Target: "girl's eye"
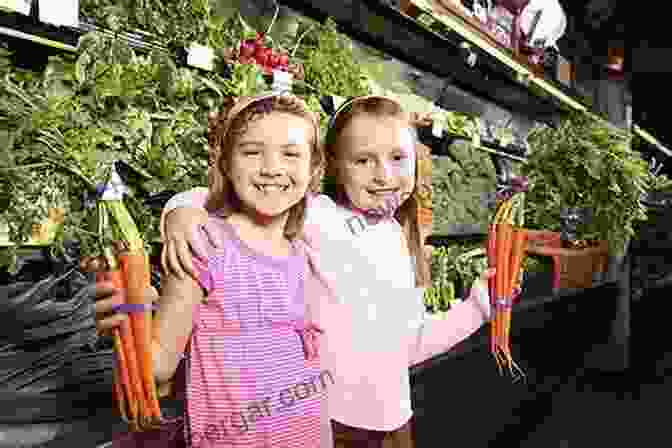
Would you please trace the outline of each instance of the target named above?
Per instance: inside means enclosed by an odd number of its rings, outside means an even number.
[[[361,165],[367,163],[368,159],[364,158],[361,158],[356,160],[356,164]]]
[[[243,154],[246,156],[250,156],[257,155],[261,152],[257,150],[245,150],[247,151],[243,151]]]
[[[289,157],[296,158],[300,157],[300,153],[296,152],[286,152],[285,155]]]

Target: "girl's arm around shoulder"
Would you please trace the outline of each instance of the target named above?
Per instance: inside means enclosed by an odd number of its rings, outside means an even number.
[[[190,338],[194,327],[194,319],[196,308],[205,296],[203,285],[187,275],[183,279],[169,274],[163,280],[158,310],[153,320],[153,330],[152,347],[154,372],[158,382],[169,381],[174,375]]]
[[[165,240],[166,234],[166,219],[169,214],[176,209],[181,208],[185,208],[204,209],[208,193],[208,189],[204,187],[197,187],[185,192],[179,193],[172,197],[166,204],[163,209],[160,221],[160,229],[162,240]]]

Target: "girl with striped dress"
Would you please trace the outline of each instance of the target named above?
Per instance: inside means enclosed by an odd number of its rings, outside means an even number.
[[[331,445],[331,434],[323,409],[324,399],[332,382],[331,373],[321,369],[316,343],[321,330],[311,320],[310,305],[304,297],[319,300],[329,295],[328,287],[311,264],[301,239],[306,194],[319,186],[323,160],[319,144],[319,129],[315,118],[302,101],[291,95],[271,94],[237,101],[223,117],[214,131],[218,154],[210,173],[210,186],[205,204],[208,229],[227,243],[223,247],[207,251],[192,259],[196,273],[195,277],[168,275],[164,280],[154,323],[153,346],[154,369],[159,383],[173,378],[183,353],[187,356],[186,406],[183,443],[195,448],[244,447],[315,448]]]

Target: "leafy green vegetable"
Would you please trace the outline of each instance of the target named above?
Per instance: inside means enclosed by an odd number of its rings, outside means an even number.
[[[174,63],[161,54],[138,56],[121,41],[92,34],[83,39],[82,50],[76,59],[65,56],[52,59],[45,73],[40,75],[8,71],[0,82],[0,131],[8,137],[0,151],[0,199],[4,206],[0,218],[9,224],[10,241],[21,244],[29,240],[32,226],[46,219],[50,207],[59,206],[66,210],[63,231],[58,234],[54,247],[58,248],[65,239],[82,241],[84,250],[96,252],[96,234],[89,234],[93,211],[88,207],[87,194],[93,194],[96,186],[106,181],[111,163],[116,160],[126,161],[134,170],[147,174],[141,184],[132,186],[127,204],[147,242],[157,238],[157,218],[142,202],[140,193],[157,193],[166,189],[179,191],[206,184],[207,152],[207,115],[224,95],[252,94],[266,87],[254,66],[234,65],[231,80],[225,80],[215,73],[202,75],[194,70],[175,67]],[[203,101],[204,96],[212,101]]]
[[[344,97],[366,95],[370,94],[365,71],[361,68],[353,54],[352,45],[349,39],[338,32],[336,25],[332,20],[328,20],[325,24],[318,27],[307,25],[300,27],[298,34],[305,30],[307,33],[302,44],[297,51],[297,57],[303,61],[304,66],[306,83],[313,87],[316,91]]]
[[[489,218],[491,211],[484,203],[484,196],[494,191],[496,187],[495,169],[488,154],[473,148],[469,141],[460,141],[452,144],[449,149],[449,156],[433,157],[432,186],[434,191],[433,200],[433,233],[441,235],[459,232],[458,226],[469,225],[480,227],[484,230]]]
[[[615,255],[622,253],[626,242],[634,233],[633,223],[647,219],[647,210],[639,200],[655,182],[640,154],[632,149],[630,132],[610,126],[586,114],[577,113],[570,116],[556,128],[538,127],[532,131],[528,138],[531,149],[527,164],[522,167],[522,171],[530,180],[530,190],[527,194],[526,221],[528,228],[559,231],[561,210],[567,207],[584,207],[590,210],[592,216],[578,227],[579,239],[600,239],[608,241],[611,253]]]

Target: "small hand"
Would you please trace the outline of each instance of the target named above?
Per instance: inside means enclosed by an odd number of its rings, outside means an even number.
[[[487,319],[485,320],[490,320],[491,308],[491,303],[489,295],[489,291],[488,282],[490,278],[494,277],[495,273],[495,268],[489,268],[482,273],[473,283],[470,296],[474,298]]]
[[[192,262],[193,255],[206,259],[210,247],[217,248],[223,247],[223,243],[217,236],[216,230],[211,228],[206,210],[190,208],[178,208],[168,214],[166,220],[166,236],[161,258],[162,267],[166,273],[170,273],[182,280],[186,274],[197,280],[197,275]]]
[[[109,335],[113,329],[118,328],[129,316],[125,313],[115,313],[113,310],[115,306],[125,303],[123,292],[115,287],[111,282],[105,281],[100,281],[96,283],[95,298],[95,317],[97,330],[100,335]],[[150,286],[147,291],[152,303],[159,299],[159,295],[155,288]]]

